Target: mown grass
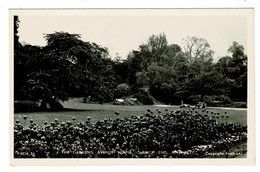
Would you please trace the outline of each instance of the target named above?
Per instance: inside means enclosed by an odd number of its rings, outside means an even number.
[[[131,117],[132,115],[139,116],[144,114],[148,108],[155,112],[156,112],[156,109],[160,109],[164,114],[166,108],[168,111],[183,110],[183,107],[182,109],[178,107],[174,106],[167,107],[163,106],[122,106],[106,104],[102,105],[98,104],[85,104],[79,102],[69,106],[65,104],[67,108],[76,108],[77,110],[73,110],[53,112],[38,112],[16,113],[14,115],[14,120],[19,119],[23,125],[29,125],[29,119],[33,119],[35,123],[39,125],[43,125],[45,121],[51,122],[57,119],[61,122],[72,121],[72,117],[76,117],[75,123],[81,122],[87,120],[87,117],[91,117],[91,121],[94,123],[105,118],[110,118],[114,119],[117,117],[123,118],[126,117]],[[239,123],[243,125],[247,125],[247,109],[228,109],[212,108],[208,108],[209,112],[219,113],[220,115],[219,122],[226,122]],[[223,120],[226,118],[221,118],[221,116],[225,111],[230,116],[227,121]],[[29,118],[25,121],[22,119],[25,114]],[[118,117],[115,113],[117,111],[120,113]],[[196,111],[201,112],[200,108]],[[190,109],[192,108],[184,108],[186,109]]]

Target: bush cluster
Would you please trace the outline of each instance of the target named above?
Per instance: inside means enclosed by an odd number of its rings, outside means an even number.
[[[194,110],[179,110],[170,112],[166,109],[164,113],[158,109],[154,112],[147,108],[147,112],[141,116],[132,116],[128,118],[120,118],[120,113],[116,111],[117,118],[113,120],[111,118],[92,123],[90,117],[79,123],[75,123],[75,117],[70,121],[60,123],[56,118],[54,122],[45,122],[43,126],[36,125],[31,119],[28,128],[20,124],[24,122],[16,121],[14,128],[14,157],[17,158],[192,158],[203,157],[207,152],[211,152],[229,147],[235,144],[245,141],[247,138],[247,127],[239,124],[230,123],[228,114],[221,115],[207,111],[199,113]],[[27,121],[26,115],[24,120]]]
[[[116,98],[120,98],[126,96],[130,93],[130,88],[127,84],[121,83],[123,84],[120,84],[116,87],[115,92],[116,93],[114,93]]]
[[[146,91],[139,89],[138,92],[133,95],[133,97],[138,98],[136,99],[144,105],[153,105],[154,103],[152,99],[148,94]]]
[[[14,104],[14,112],[28,112],[35,111],[39,110],[39,105],[36,105],[38,104],[34,101],[15,101]]]
[[[176,94],[178,86],[175,84],[159,83],[161,84],[155,84],[157,85],[150,86],[150,91],[151,93],[157,100],[162,102],[166,104],[179,104],[181,100]]]

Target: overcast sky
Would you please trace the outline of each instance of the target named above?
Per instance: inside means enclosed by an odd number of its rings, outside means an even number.
[[[152,15],[108,15],[70,15],[39,15],[31,13],[30,15],[24,15],[18,14],[20,22],[19,30],[20,42],[25,42],[32,45],[38,45],[42,46],[47,45],[43,33],[52,33],[55,31],[61,31],[80,34],[83,41],[91,41],[108,48],[111,56],[115,57],[117,52],[122,58],[126,58],[127,54],[132,50],[137,50],[140,44],[146,43],[150,35],[154,34],[165,33],[169,44],[177,44],[183,47],[183,39],[187,36],[193,36],[206,39],[215,53],[214,58],[225,56],[230,45],[235,41],[243,45],[246,52],[247,48],[247,19],[245,16],[219,15],[212,16],[178,15],[165,15],[161,16],[156,14]]]

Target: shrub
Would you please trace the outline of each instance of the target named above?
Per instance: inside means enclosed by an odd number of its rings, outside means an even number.
[[[214,103],[216,98],[217,97],[213,95],[209,96],[205,95],[207,96],[204,96],[203,101],[204,102],[208,105],[210,106],[214,105]]]
[[[232,101],[229,97],[224,95],[219,95],[221,96],[217,96],[215,100],[220,101],[225,104],[229,104],[233,102]]]
[[[121,84],[119,84],[116,89],[115,92],[115,97],[118,98],[125,96],[126,96],[130,93],[130,89],[128,85],[123,83]]]
[[[199,95],[192,95],[187,98],[187,103],[196,105],[197,103],[201,101],[201,96]]]
[[[39,105],[38,107],[37,102],[33,101],[15,101],[14,104],[14,112],[30,112],[39,110]]]
[[[154,104],[152,99],[148,94],[148,93],[143,90],[140,89],[137,93],[134,94],[134,97],[138,99],[138,101],[145,105],[150,105]]]
[[[167,83],[159,83],[161,84],[157,84],[150,87],[150,91],[153,96],[158,100],[166,104],[176,104],[176,102],[180,102],[179,96],[177,94],[176,96],[177,88],[178,86],[176,84],[172,83],[171,84]]]
[[[228,97],[224,95],[212,95],[210,96],[205,96],[204,98],[204,102],[208,104],[206,105],[213,106],[224,106],[228,105],[232,103],[232,100]]]

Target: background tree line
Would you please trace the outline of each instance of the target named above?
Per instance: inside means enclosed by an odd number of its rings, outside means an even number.
[[[108,49],[95,43],[82,41],[79,34],[70,34],[66,32],[55,32],[44,36],[48,44],[43,47],[26,44],[22,45],[19,41],[18,31],[19,25],[19,20],[17,16],[14,16],[14,95],[15,100],[36,100],[43,99],[47,101],[54,98],[62,100],[66,100],[70,97],[75,96],[90,96],[96,101],[101,103],[112,101],[116,98],[123,96],[133,95],[137,96],[141,99],[145,99],[150,96],[166,104],[178,104],[182,101],[195,104],[199,101],[204,101],[210,104],[217,101],[223,102],[227,104],[233,101],[247,101],[247,56],[244,52],[243,46],[234,41],[227,51],[232,55],[220,58],[216,63],[213,58],[214,52],[210,49],[210,45],[205,39],[193,37],[187,37],[184,41],[184,46],[183,50],[178,44],[169,44],[164,33],[157,35],[151,35],[145,44],[140,45],[138,50],[134,50],[129,53],[127,59],[121,62],[110,58]],[[148,104],[153,103],[148,99],[143,103]],[[142,91],[147,87],[149,91]]]
[[[148,86],[152,96],[153,96],[160,101],[169,104],[179,104],[182,100],[188,103],[196,103],[199,101],[205,101],[210,104],[217,101],[227,103],[231,103],[231,101],[247,101],[247,58],[243,46],[235,42],[228,48],[228,52],[233,55],[220,58],[216,63],[213,58],[214,52],[210,49],[210,45],[205,39],[193,37],[187,37],[184,41],[183,51],[180,46],[176,44],[171,44],[169,45],[165,34],[163,32],[162,34],[150,36],[146,44],[140,45],[138,50],[134,50],[130,52],[126,61],[120,65],[125,66],[120,69],[130,69],[127,71],[117,71],[117,74],[121,74],[122,78],[126,78],[125,82],[129,82],[132,85],[139,87]]]

